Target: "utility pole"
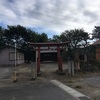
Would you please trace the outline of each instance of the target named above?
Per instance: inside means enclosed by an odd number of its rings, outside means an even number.
[[[16,62],[17,58],[16,60],[17,56],[16,47],[16,40],[14,40],[15,48],[15,62],[14,71],[13,78],[13,82],[17,82],[16,73],[16,65],[17,63]]]

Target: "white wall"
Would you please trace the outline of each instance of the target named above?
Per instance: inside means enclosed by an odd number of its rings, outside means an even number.
[[[7,47],[1,50],[0,51],[0,65],[12,65],[16,62],[15,61],[12,57],[13,60],[10,59],[10,53],[14,53],[15,52],[14,48],[10,47]],[[17,64],[21,64],[24,63],[24,54],[22,53],[18,53],[18,55],[19,55],[17,59],[19,58],[19,56],[23,58],[21,60],[20,58],[17,62]]]

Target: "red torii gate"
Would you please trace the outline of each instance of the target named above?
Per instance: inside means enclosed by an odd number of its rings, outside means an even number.
[[[36,60],[37,70],[37,74],[40,74],[40,52],[41,48],[39,47],[48,47],[48,51],[50,48],[51,47],[57,47],[57,51],[58,63],[58,70],[59,72],[63,72],[62,63],[62,59],[60,55],[60,50],[65,48],[68,44],[68,42],[56,43],[35,43],[29,42],[30,45],[36,48],[34,48],[36,51]],[[62,47],[65,46],[64,48]]]

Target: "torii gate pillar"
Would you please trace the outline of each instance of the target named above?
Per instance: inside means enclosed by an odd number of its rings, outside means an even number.
[[[37,58],[36,56],[37,62],[36,61],[37,64],[37,75],[40,75],[40,47],[37,47]]]
[[[60,55],[60,47],[58,45],[57,51],[58,63],[58,71],[61,72],[63,71],[62,64],[62,59]]]

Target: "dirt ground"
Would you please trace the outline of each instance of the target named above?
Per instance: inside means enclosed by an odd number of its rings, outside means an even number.
[[[75,73],[74,77],[68,77],[67,68],[67,63],[65,63],[64,62],[63,67],[65,74],[62,75],[56,72],[58,71],[56,71],[58,68],[57,63],[53,63],[49,62],[50,63],[42,63],[41,66],[41,76],[37,77],[37,80],[44,79],[51,80],[55,79],[60,81],[65,84],[77,90],[86,95],[90,97],[94,100],[100,100],[100,73],[98,72],[93,73],[91,72],[75,72]],[[24,64],[22,65],[17,67],[17,77],[18,81],[23,81],[25,82],[31,79],[31,66],[33,65],[28,64]]]

